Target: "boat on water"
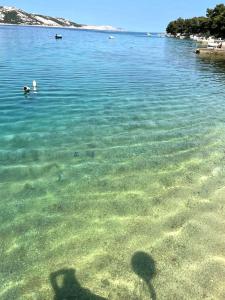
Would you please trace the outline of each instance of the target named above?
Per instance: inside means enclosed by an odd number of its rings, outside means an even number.
[[[62,35],[60,35],[56,34],[55,37],[55,39],[62,39]]]
[[[114,36],[110,36],[107,38],[111,39],[115,39],[115,37]]]
[[[146,34],[147,36],[151,36],[151,33],[147,32]]]

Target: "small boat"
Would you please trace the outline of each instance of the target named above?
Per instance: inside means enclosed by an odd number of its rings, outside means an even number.
[[[110,36],[107,38],[111,39],[115,39],[115,37],[114,36]]]
[[[145,35],[150,36],[151,36],[151,32],[150,34],[149,32]]]
[[[55,39],[62,39],[62,35],[60,35],[56,34],[55,37]]]

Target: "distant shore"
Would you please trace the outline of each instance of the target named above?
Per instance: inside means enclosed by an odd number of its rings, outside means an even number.
[[[124,30],[110,26],[106,25],[99,26],[97,25],[83,25],[78,27],[74,26],[55,26],[39,25],[21,24],[16,24],[0,23],[0,26],[14,26],[27,27],[31,27],[48,28],[52,28],[57,29],[55,28],[64,29],[69,29],[84,30],[88,30],[105,31],[110,31],[119,32],[124,31]]]

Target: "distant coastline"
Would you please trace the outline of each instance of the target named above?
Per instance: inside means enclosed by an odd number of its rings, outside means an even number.
[[[0,25],[7,26],[13,25],[22,26],[42,27],[53,28],[60,28],[75,29],[88,30],[111,31],[122,31],[122,29],[114,27],[110,25],[91,25],[81,24],[62,18],[46,16],[38,14],[29,13],[17,8],[8,6],[0,6]]]
[[[95,25],[84,25],[80,27],[66,26],[53,26],[41,25],[23,24],[16,24],[4,23],[0,23],[0,27],[3,26],[7,27],[8,26],[12,26],[27,27],[31,27],[55,29],[62,29],[81,30],[87,30],[100,31],[119,32],[124,32],[124,30],[123,29],[111,27],[106,25],[107,26]]]

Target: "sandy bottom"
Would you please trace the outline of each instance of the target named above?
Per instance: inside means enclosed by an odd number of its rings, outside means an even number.
[[[37,158],[37,163],[20,164],[1,168],[1,225],[1,246],[0,250],[1,268],[0,280],[1,284],[0,299],[168,299],[225,299],[225,202],[225,149],[222,131],[217,130],[206,137],[207,145],[201,142],[202,150],[177,151],[176,153],[155,155],[155,159],[148,160],[148,153],[139,153],[131,147],[126,161],[121,162],[117,159],[125,149],[115,148],[104,152],[93,144],[87,145],[86,151],[71,153],[71,157],[58,157],[56,161],[47,163],[41,156]]]

